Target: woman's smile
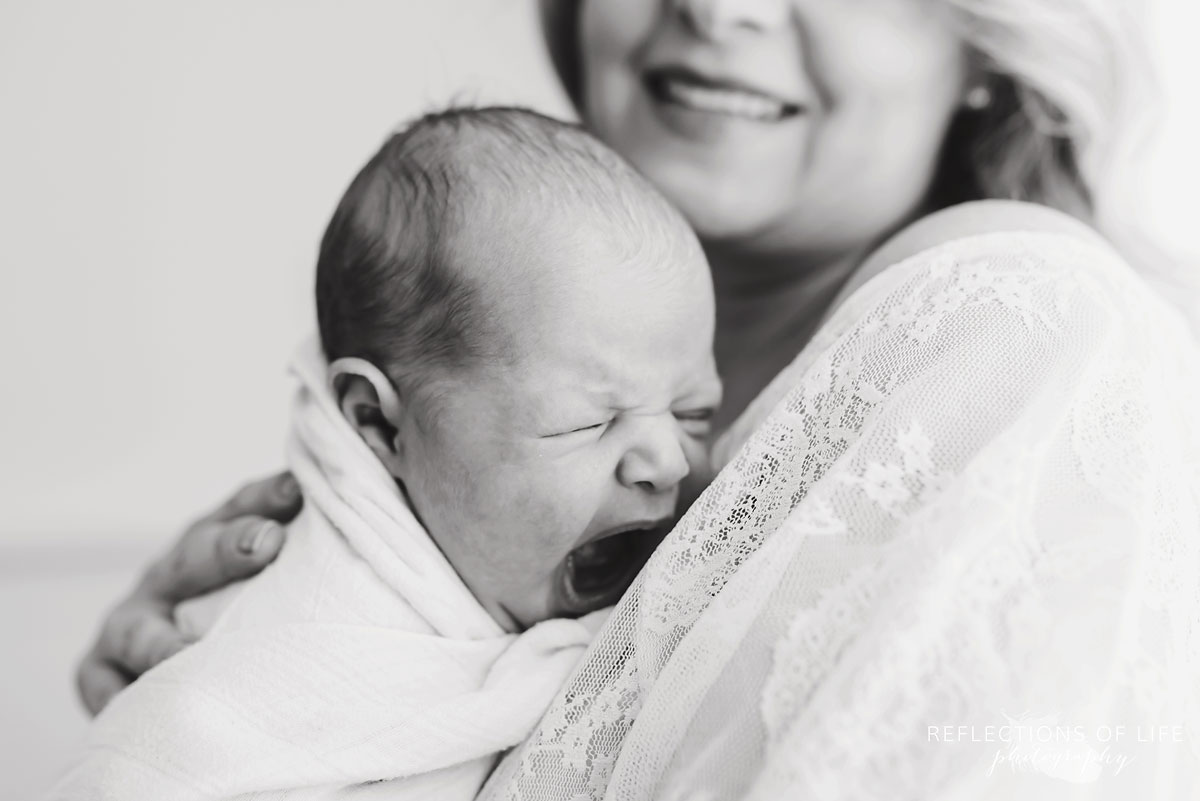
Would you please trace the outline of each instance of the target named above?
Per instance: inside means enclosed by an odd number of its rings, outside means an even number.
[[[764,91],[728,79],[706,76],[685,67],[665,67],[647,70],[643,82],[646,90],[657,103],[703,113],[720,115],[767,123],[776,123],[800,115],[806,109],[801,104],[776,97]]]
[[[964,90],[967,58],[951,13],[919,3],[854,3],[807,0],[712,4],[670,4],[609,0],[580,7],[583,116],[592,129],[638,167],[681,209],[705,242],[738,243],[758,254],[766,241],[789,252],[850,255],[911,215],[926,195],[944,135]]]

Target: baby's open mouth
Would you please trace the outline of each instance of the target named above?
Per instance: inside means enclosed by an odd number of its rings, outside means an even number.
[[[560,584],[562,589],[561,600],[567,613],[582,614],[614,604],[630,585],[655,548],[669,529],[669,521],[659,521],[654,523],[640,524],[610,533],[582,545],[570,552],[566,558]]]

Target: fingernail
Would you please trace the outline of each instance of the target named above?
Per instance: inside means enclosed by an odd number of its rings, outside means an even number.
[[[278,493],[282,499],[289,502],[295,499],[299,494],[299,487],[294,477],[289,473],[281,477],[278,482]]]
[[[243,532],[238,542],[238,550],[243,554],[248,556],[254,554],[261,546],[270,530],[275,524],[270,521],[264,521],[263,523],[253,528]]]

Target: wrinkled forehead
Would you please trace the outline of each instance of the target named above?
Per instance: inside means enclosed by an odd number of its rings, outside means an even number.
[[[702,252],[685,237],[648,239],[640,242],[615,238],[612,228],[584,221],[569,227],[557,221],[536,231],[508,252],[509,259],[488,284],[494,289],[488,295],[494,321],[508,342],[513,360],[569,375],[607,381],[629,373],[631,368],[681,361],[698,361],[709,353],[714,317],[711,281]],[[668,380],[666,372],[643,374],[637,381]]]
[[[475,224],[462,257],[477,276],[483,323],[498,355],[468,375],[463,401],[491,420],[489,437],[504,439],[504,431],[556,431],[596,416],[596,408],[666,408],[677,399],[706,391],[714,382],[711,355],[714,310],[711,282],[702,252],[685,238],[682,242],[657,241],[633,247],[628,239],[615,242],[612,227],[568,220],[550,214],[543,225],[531,225],[528,220],[496,232]]]

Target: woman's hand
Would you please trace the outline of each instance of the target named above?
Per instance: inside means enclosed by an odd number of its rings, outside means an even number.
[[[83,658],[77,670],[77,687],[85,707],[94,715],[135,678],[189,644],[174,623],[173,612],[175,605],[255,574],[276,558],[285,539],[282,525],[295,517],[302,504],[299,488],[290,474],[282,473],[247,485],[215,511],[193,523],[167,553],[152,563],[130,595],[110,612],[93,647]]]

